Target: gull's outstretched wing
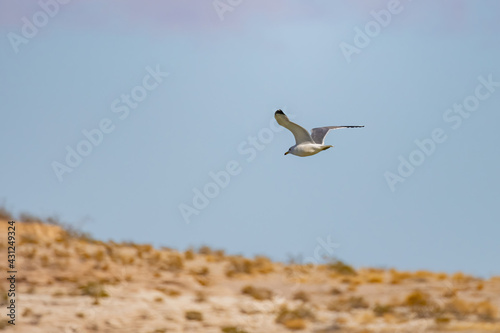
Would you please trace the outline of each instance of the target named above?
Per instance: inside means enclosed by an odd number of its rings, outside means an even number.
[[[324,144],[324,139],[329,131],[331,130],[345,128],[360,128],[365,126],[327,126],[325,127],[321,127],[312,129],[311,132],[312,139],[313,139],[315,143],[320,144]]]
[[[307,130],[300,126],[295,123],[291,122],[285,114],[280,110],[275,111],[275,119],[277,120],[278,124],[286,128],[291,131],[294,136],[297,145],[306,142],[314,142],[311,136]]]

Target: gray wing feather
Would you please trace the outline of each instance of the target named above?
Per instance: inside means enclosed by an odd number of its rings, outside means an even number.
[[[365,127],[363,126],[327,126],[325,127],[321,127],[312,129],[311,131],[311,135],[314,142],[320,144],[324,144],[324,139],[330,130],[332,130],[344,128],[356,128]]]

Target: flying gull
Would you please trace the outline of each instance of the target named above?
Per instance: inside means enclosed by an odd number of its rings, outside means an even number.
[[[365,126],[330,126],[313,128],[310,134],[307,130],[293,122],[291,122],[281,109],[275,112],[275,119],[277,120],[278,124],[286,128],[291,131],[295,138],[296,144],[290,148],[284,155],[291,154],[302,157],[314,155],[322,151],[334,147],[331,145],[324,145],[324,139],[330,130],[345,128],[360,128]]]

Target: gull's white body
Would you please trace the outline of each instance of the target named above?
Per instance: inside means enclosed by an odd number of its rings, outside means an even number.
[[[330,130],[344,128],[359,128],[365,126],[329,126],[316,128],[312,129],[310,133],[302,127],[290,121],[286,115],[280,110],[275,111],[275,118],[280,125],[291,131],[295,138],[296,144],[288,149],[285,155],[289,153],[297,156],[304,157],[314,155],[322,151],[334,147],[331,145],[324,145],[324,139]]]
[[[297,144],[293,146],[289,149],[288,153],[290,153],[297,156],[304,157],[314,155],[333,146],[329,145],[324,145],[315,143],[311,143],[305,142],[306,143]]]

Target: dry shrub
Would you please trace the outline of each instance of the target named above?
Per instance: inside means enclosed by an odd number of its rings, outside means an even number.
[[[79,286],[82,295],[86,295],[90,296],[94,298],[94,303],[95,305],[99,304],[99,299],[104,297],[108,297],[109,295],[107,291],[105,289],[104,285],[98,282],[88,282],[87,284]]]
[[[206,302],[207,300],[207,294],[202,291],[196,291],[195,296],[195,297],[194,301],[198,303]]]
[[[304,319],[296,318],[298,319],[292,319],[286,320],[283,324],[287,329],[292,330],[302,330],[306,328],[306,323]]]
[[[451,319],[449,317],[443,316],[439,316],[434,319],[434,320],[437,325],[442,326],[447,324],[450,323]]]
[[[374,307],[373,310],[374,314],[379,317],[383,316],[389,313],[393,313],[394,309],[394,307],[390,305],[387,304],[383,305],[377,303]]]
[[[498,283],[500,284],[500,276],[492,276],[491,278],[490,276],[489,282],[493,284]]]
[[[184,258],[187,260],[192,260],[196,257],[195,256],[193,249],[189,249],[184,252]]]
[[[159,291],[168,296],[173,297],[177,297],[181,295],[181,292],[175,289],[168,288],[162,287],[157,287],[155,288],[158,292]]]
[[[152,245],[148,244],[134,244],[133,247],[137,250],[137,254],[139,258],[143,259],[149,256],[147,255],[150,254],[153,250],[153,249]]]
[[[200,276],[207,276],[209,273],[210,272],[208,267],[206,266],[201,266],[203,267],[194,268],[190,270],[190,274]]]
[[[479,320],[486,321],[493,321],[498,318],[498,308],[489,301],[485,300],[480,302],[468,302],[464,300],[455,297],[451,301],[447,302],[444,308],[446,312],[450,313],[458,319],[463,319],[470,315],[476,315]]]
[[[353,297],[345,298],[341,298],[335,301],[331,301],[327,306],[328,310],[333,311],[349,311],[352,309],[361,309],[368,308],[369,304],[365,301],[363,297],[359,296],[351,296]]]
[[[19,216],[19,220],[22,222],[27,223],[44,223],[44,219],[41,218],[26,212],[21,212]]]
[[[204,286],[205,287],[210,285],[211,284],[211,280],[208,277],[204,276],[194,276],[195,281],[202,286]]]
[[[390,283],[393,284],[399,284],[405,280],[411,278],[412,276],[413,275],[409,272],[399,272],[394,269],[391,269],[390,271],[391,279]]]
[[[171,253],[173,254],[169,254],[167,258],[160,264],[160,269],[172,272],[176,272],[182,270],[184,267],[184,261],[181,255],[177,253]]]
[[[452,281],[459,284],[461,283],[464,284],[473,281],[475,278],[469,275],[467,275],[461,272],[457,272],[451,276]]]
[[[2,330],[6,328],[6,327],[10,325],[7,319],[1,319],[0,322],[0,330]]]
[[[384,281],[384,275],[379,273],[369,273],[366,278],[366,281],[369,283],[383,283]]]
[[[270,273],[274,271],[274,265],[270,259],[264,256],[256,256],[254,260],[254,270],[258,273],[262,274],[266,274]]]
[[[314,314],[309,309],[304,306],[300,306],[294,309],[289,309],[286,305],[282,305],[279,310],[275,322],[283,325],[289,329],[294,330],[304,329],[306,325],[305,324],[305,320],[314,320],[315,318]]]
[[[405,300],[403,305],[410,306],[410,307],[421,306],[425,306],[430,304],[431,302],[430,295],[426,293],[419,290],[415,290],[407,296]]]
[[[270,290],[265,288],[255,287],[248,285],[244,287],[243,287],[241,291],[243,295],[244,294],[250,296],[257,300],[270,300],[273,296],[273,292]]]
[[[342,290],[338,289],[340,288],[334,287],[330,290],[330,294],[333,295],[338,295],[342,294]]]
[[[272,262],[266,257],[258,256],[253,260],[246,258],[237,256],[235,257],[229,257],[229,264],[226,270],[226,277],[232,277],[239,274],[246,274],[251,275],[256,273],[265,274],[269,273],[274,271],[274,267]]]
[[[197,321],[201,321],[203,320],[203,316],[201,312],[197,311],[192,311],[186,311],[185,314],[185,318],[188,320]]]
[[[498,316],[498,308],[491,303],[490,301],[486,300],[476,304],[475,309],[475,313],[478,317],[480,319],[484,321],[494,321]]]
[[[357,273],[355,269],[351,266],[350,266],[339,260],[334,258],[332,258],[326,265],[327,269],[333,271],[338,274],[343,275],[357,275]]]
[[[310,297],[309,296],[306,292],[302,291],[297,291],[293,296],[293,300],[299,300],[303,302],[308,302],[310,301]]]
[[[406,306],[410,308],[420,318],[425,318],[434,317],[439,315],[443,312],[438,305],[438,304],[434,302],[428,293],[423,292],[419,290],[415,290],[407,296],[405,300],[402,304],[402,306]]]
[[[435,273],[428,271],[424,270],[421,270],[414,272],[412,279],[418,282],[425,282],[431,279],[435,276]]]
[[[224,333],[248,333],[248,332],[242,329],[235,326],[224,326],[226,327],[221,327],[221,331]]]
[[[239,274],[251,274],[253,273],[252,262],[251,260],[246,258],[240,257],[231,257],[229,260],[229,264],[227,268],[225,273],[227,277],[232,277]]]
[[[457,297],[454,297],[449,301],[445,304],[444,309],[446,312],[451,314],[457,318],[458,319],[462,319],[471,314],[474,312],[474,308],[473,304]]]
[[[33,247],[34,248],[29,248],[26,252],[25,250],[24,257],[30,259],[34,259],[35,255],[36,257],[37,252],[37,248]]]
[[[198,254],[205,255],[209,255],[213,253],[214,252],[209,246],[205,245],[201,246],[198,250]]]
[[[455,297],[457,293],[457,289],[453,288],[454,289],[449,289],[445,291],[442,295],[442,296],[446,298],[450,298]]]

